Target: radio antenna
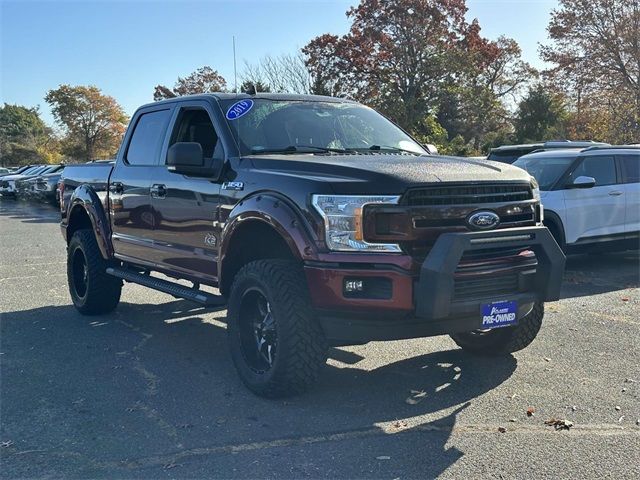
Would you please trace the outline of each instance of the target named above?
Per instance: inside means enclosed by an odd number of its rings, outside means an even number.
[[[234,88],[236,95],[238,94],[237,83],[237,79],[236,58],[236,53],[235,36],[232,37],[233,41],[233,55],[234,75]]]

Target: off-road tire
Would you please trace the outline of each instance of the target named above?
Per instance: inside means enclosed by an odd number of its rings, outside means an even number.
[[[304,392],[315,382],[327,359],[327,345],[322,329],[316,320],[312,309],[305,276],[300,266],[294,261],[273,259],[254,261],[244,266],[236,275],[230,290],[227,318],[228,341],[233,361],[242,381],[251,391],[260,396],[271,398],[293,396]],[[273,363],[264,373],[257,373],[249,365],[242,346],[240,316],[241,305],[246,292],[252,289],[259,289],[269,303],[275,323],[278,344]]]
[[[85,315],[96,315],[103,314],[113,311],[119,303],[122,286],[121,280],[106,273],[109,263],[102,257],[93,231],[86,229],[82,229],[75,232],[69,243],[67,254],[67,276],[70,295],[74,305],[79,312]],[[81,261],[82,256],[86,265],[86,281],[84,281],[84,289],[78,288],[76,281],[78,281],[78,267],[77,263]]]
[[[463,349],[481,355],[506,355],[523,349],[533,342],[537,335],[541,327],[544,314],[544,303],[536,303],[531,312],[519,321],[517,325],[510,327],[504,327],[495,329],[479,334],[473,332],[453,334],[449,336]]]

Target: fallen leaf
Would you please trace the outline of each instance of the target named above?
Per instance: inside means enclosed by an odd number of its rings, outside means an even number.
[[[402,420],[396,420],[392,425],[392,427],[399,430],[403,429],[408,428],[408,425],[406,421]]]
[[[499,428],[498,426],[498,431],[501,433],[506,433],[507,429],[504,427],[500,426]]]
[[[571,408],[573,412],[577,411],[577,406],[573,405],[575,406],[572,406]]]
[[[620,406],[616,406],[614,407],[616,411],[620,411],[621,409],[621,407]]]
[[[529,407],[526,412],[527,416],[530,417],[534,416],[535,412],[535,408],[533,407]]]
[[[567,420],[552,418],[544,422],[546,426],[553,426],[555,430],[568,430],[573,426],[573,422]]]
[[[551,358],[547,357],[543,357],[543,360],[547,362],[550,362],[551,360]]]
[[[624,416],[623,414],[620,418],[619,416],[618,423],[622,423],[623,418],[624,420]]]
[[[624,302],[628,302],[629,300],[630,299],[626,297],[623,297],[620,299]]]
[[[510,422],[514,423],[518,421],[517,420],[516,418],[513,418],[509,419],[509,423]]]

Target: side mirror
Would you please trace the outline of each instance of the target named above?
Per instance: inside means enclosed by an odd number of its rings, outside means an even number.
[[[595,178],[586,176],[578,176],[567,186],[570,188],[591,188],[595,186],[596,182]]]
[[[206,166],[202,148],[200,144],[196,142],[179,142],[172,145],[168,151],[166,164],[169,171],[180,174],[202,177],[215,177],[220,173],[222,161],[214,161]]]

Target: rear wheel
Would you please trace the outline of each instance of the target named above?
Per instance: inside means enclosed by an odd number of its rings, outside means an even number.
[[[296,262],[283,260],[260,260],[249,263],[238,272],[231,288],[228,306],[228,338],[233,361],[244,384],[257,395],[274,398],[301,394],[313,384],[326,360],[327,348],[322,330],[314,318],[303,272]]]
[[[102,256],[97,244],[94,233],[90,230],[83,229],[75,232],[68,246],[67,271],[68,283],[70,294],[75,307],[84,315],[94,315],[107,313],[115,309],[120,299],[122,284],[121,280],[106,273],[108,263]]]
[[[517,325],[510,327],[505,327],[488,330],[478,330],[464,333],[452,334],[451,337],[462,349],[475,353],[485,355],[503,355],[515,352],[523,349],[533,342],[541,327],[544,314],[544,303],[536,303],[531,312],[519,321]]]

